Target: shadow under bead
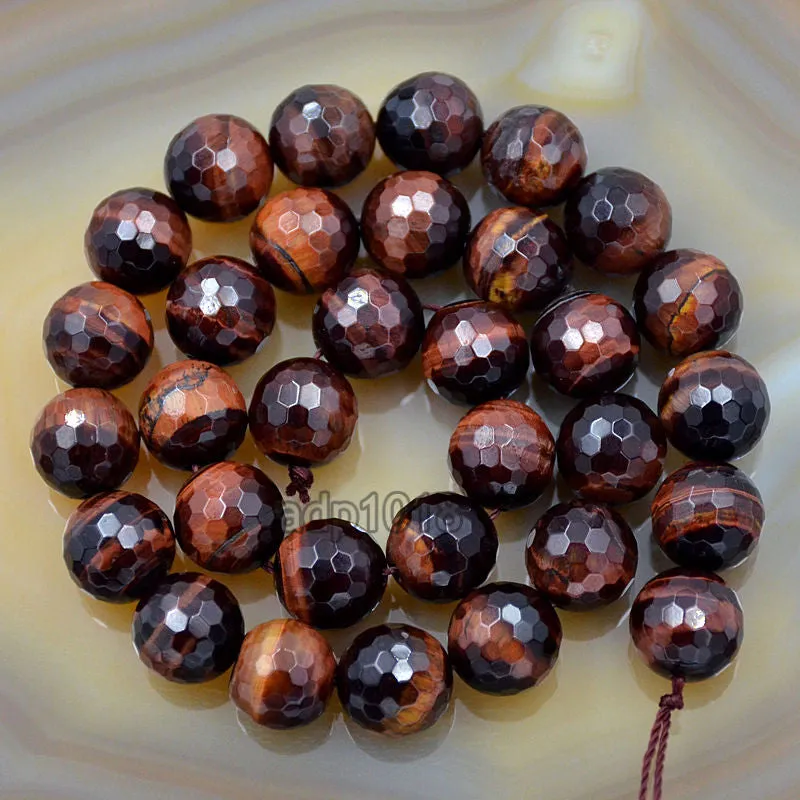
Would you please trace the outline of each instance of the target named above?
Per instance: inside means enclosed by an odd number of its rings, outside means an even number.
[[[30,447],[35,466],[41,477],[54,489],[70,497],[83,498],[119,487],[131,476],[139,458],[140,438],[133,416],[122,402],[105,390],[90,388],[78,388],[68,390],[52,399],[41,411],[33,428]]]
[[[435,313],[428,324],[422,346],[423,373],[433,391],[452,402],[473,405],[507,396],[525,380],[529,364],[529,352],[523,328],[512,316],[498,305],[477,300],[460,302],[445,306]]]
[[[667,477],[660,487],[653,501],[651,511],[653,537],[667,556],[673,561],[685,567],[706,570],[717,570],[737,566],[748,557],[759,541],[765,514],[762,498],[756,486],[746,474],[729,464],[689,463]]]
[[[73,287],[53,304],[43,324],[43,337],[46,356],[54,371],[62,380],[75,386],[89,386],[106,389],[118,388],[132,380],[143,370],[153,350],[154,336],[150,315],[135,296],[109,283],[101,282],[89,282]]]
[[[186,470],[223,460],[231,456],[241,444],[247,431],[247,411],[244,399],[234,380],[221,368],[204,361],[185,360],[170,364],[157,373],[142,394],[139,407],[139,425],[142,438],[148,449],[159,461],[173,468]]]

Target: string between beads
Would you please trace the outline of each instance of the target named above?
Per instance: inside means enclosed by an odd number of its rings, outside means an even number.
[[[663,774],[671,722],[672,711],[683,709],[684,705],[683,689],[686,681],[681,677],[672,677],[672,692],[664,695],[660,699],[658,712],[651,730],[649,742],[643,758],[639,796],[639,800],[648,800],[648,791],[652,771],[652,800],[662,800],[663,786]]]

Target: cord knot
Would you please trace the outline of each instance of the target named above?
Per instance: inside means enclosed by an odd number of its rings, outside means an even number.
[[[297,494],[300,500],[303,504],[307,504],[310,499],[309,490],[313,484],[313,475],[311,471],[308,467],[293,465],[288,468],[290,482],[285,490],[288,497]]]

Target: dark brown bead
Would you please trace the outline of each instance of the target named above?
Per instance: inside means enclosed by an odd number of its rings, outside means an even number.
[[[630,528],[622,516],[606,506],[576,500],[553,506],[541,516],[531,531],[526,544],[526,563],[528,574],[533,585],[559,607],[577,611],[589,610],[609,604],[621,598],[632,583],[638,563],[638,549],[636,540]]]
[[[190,215],[210,222],[229,222],[243,218],[256,209],[269,190],[273,176],[273,163],[266,140],[250,123],[236,116],[225,114],[210,114],[196,119],[174,136],[167,149],[164,166],[165,181],[169,191],[179,206]]]
[[[367,533],[349,522],[338,519],[313,520],[289,534],[280,545],[275,564],[275,585],[280,601],[291,615],[316,628],[344,628],[354,624],[373,610],[381,600],[387,584],[386,561],[383,551]]]
[[[336,661],[329,645],[321,634],[303,623],[292,619],[276,619],[258,625],[246,635],[231,677],[230,694],[232,702],[259,724],[276,729],[294,728],[312,722],[322,714],[334,688]]]
[[[323,293],[313,312],[312,325],[314,340],[323,355],[332,365],[346,374],[363,378],[374,378],[395,373],[407,366],[419,350],[425,328],[422,306],[416,294],[407,281],[400,276],[361,266],[354,269],[338,284]]]
[[[557,613],[546,598],[528,586],[509,582],[486,584],[469,595],[454,609],[448,632],[448,652],[454,669],[465,682],[478,691],[493,694],[515,694],[539,684],[552,669],[558,656],[562,637],[562,629]]]
[[[100,280],[109,282],[135,294],[145,294],[158,291],[169,284],[188,261],[192,250],[192,234],[186,216],[174,200],[166,194],[146,188],[132,188],[118,191],[101,201],[94,210],[85,234],[85,253],[90,267]]]
[[[469,207],[462,193],[450,182],[431,172],[410,171],[396,173],[379,182],[371,191],[364,202],[361,218],[362,235],[367,252],[380,265],[391,272],[401,274],[408,278],[422,278],[450,267],[461,258],[470,225]]]
[[[697,353],[685,359],[667,375],[659,393],[658,404],[661,421],[672,445],[691,458],[700,460],[723,461],[739,457],[750,451],[761,438],[769,421],[770,401],[765,383],[752,364],[739,356],[723,350]]]
[[[737,566],[752,552],[759,540],[765,515],[764,505],[758,489],[747,475],[729,464],[689,463],[667,477],[657,492],[651,508],[652,527],[654,539],[670,559],[682,566],[704,570],[715,570]]]
[[[482,112],[477,98],[465,83],[454,76],[437,72],[424,72],[407,79],[395,86],[385,98],[378,115],[376,126],[378,140],[384,153],[395,163],[407,169],[428,170],[442,175],[466,168],[479,150],[483,131]]]
[[[80,498],[115,489],[129,479],[138,461],[140,445],[140,437],[133,416],[122,402],[105,390],[89,388],[69,389],[52,399],[40,412],[33,429],[30,448],[36,468],[43,479],[53,488],[69,497]]]
[[[53,369],[62,380],[75,386],[91,386],[107,389],[116,388],[132,380],[145,366],[153,349],[154,333],[149,314],[135,296],[109,283],[92,282],[75,286],[57,300],[50,309],[43,326],[43,336],[46,355]]]
[[[275,319],[275,296],[272,287],[256,268],[241,259],[228,256],[211,256],[195,262],[182,271],[170,287],[166,302],[166,317],[168,332],[175,343],[186,355],[221,365],[239,362],[258,352],[273,330]]]
[[[405,624],[387,624],[369,628],[357,636],[342,657],[337,670],[337,689],[344,711],[358,724],[370,730],[395,737],[416,733],[431,727],[448,708],[452,692],[452,670],[445,650],[435,638],[419,628]]]
[[[85,500],[71,515],[66,526],[63,543],[64,560],[72,578],[80,588],[100,600],[122,603],[136,600],[149,594],[167,576],[175,555],[175,540],[169,520],[158,506],[142,495],[123,491],[113,491]]]
[[[584,263],[605,274],[624,275],[638,272],[652,259],[664,250],[671,235],[672,217],[670,204],[659,186],[641,173],[623,168],[612,167],[599,170],[585,177],[569,195],[564,210],[565,232],[575,255]]]
[[[358,223],[347,204],[332,192],[314,188],[297,188],[274,196],[267,201],[254,220],[250,235],[250,244],[254,260],[267,280],[279,288],[292,293],[307,294],[318,292],[339,282],[356,259],[360,246]]]
[[[675,569],[657,576],[645,584],[634,601],[629,618],[631,636],[644,661],[655,671],[668,677],[681,677],[688,680],[699,680],[712,677],[729,665],[737,655],[743,639],[743,612],[736,593],[714,574]]]
[[[498,539],[494,524],[484,509],[468,498],[451,492],[440,492],[419,496],[406,505],[395,515],[386,545],[387,560],[395,578],[402,588],[411,594],[425,600],[448,602],[461,598],[484,582],[495,565],[498,546]]]
[[[555,444],[553,436],[540,416],[527,405],[513,400],[501,399],[486,402],[469,411],[459,422],[451,437],[449,447],[449,464],[454,479],[467,495],[484,507],[505,509],[520,508],[534,502],[551,482],[553,475]]]
[[[742,311],[743,299],[738,282],[722,261],[713,256],[696,250],[680,249],[663,253],[648,264],[639,276],[634,291],[634,308],[640,331],[654,347],[673,356],[684,357],[703,350],[714,349],[729,339],[738,326]]]
[[[547,215],[519,207],[509,207],[491,211],[476,227],[468,239],[463,262],[465,279],[474,292],[484,300],[495,302],[512,311],[540,309],[554,299],[565,288],[572,274],[572,255],[563,232]]]
[[[582,135],[573,122],[564,114],[546,106],[536,105],[524,105],[510,109],[499,117],[487,130],[482,144],[481,159],[484,173],[488,181],[493,185],[511,202],[526,206],[554,205],[561,202],[569,190],[580,180],[586,164],[587,154]]]
[[[272,117],[269,139],[271,152],[278,168],[294,182],[304,186],[334,187],[348,183],[364,170],[371,159],[375,143],[375,126],[371,116],[361,99],[347,89],[331,84],[304,85],[295,90],[279,103]]]
[[[625,384],[633,374],[638,363],[640,348],[640,338],[634,319],[624,307],[606,295],[586,292],[571,295],[558,301],[541,315],[534,326],[531,337],[531,352],[535,373],[561,393],[574,397],[587,397],[613,391]]]
[[[255,389],[249,408],[250,429],[257,445],[267,455],[280,464],[307,466],[326,462],[345,450],[350,443],[358,417],[357,399],[349,382],[340,372],[319,359],[303,357],[291,359],[278,363],[262,376]]]
[[[275,555],[284,535],[284,513],[281,495],[274,483],[257,467],[246,464],[227,461],[211,465],[193,475],[181,489],[176,498],[174,518],[176,536],[184,553],[201,567],[209,570],[229,573],[242,572],[264,565]]]
[[[556,446],[559,471],[570,487],[584,499],[602,503],[627,503],[644,496],[655,486],[661,476],[667,451],[666,436],[655,413],[639,399],[623,394],[616,393],[581,402],[566,415],[562,423]]]
[[[190,469],[223,460],[231,456],[242,443],[247,429],[247,412],[244,398],[232,378],[218,366],[202,361],[186,360],[170,364],[157,373],[144,391],[139,404],[139,424],[142,438],[150,452],[166,465],[178,469]]]
[[[196,683],[208,681],[226,672],[236,661],[244,636],[244,622],[238,602],[232,592],[222,583],[208,576],[192,572],[170,574],[150,596],[141,600],[135,611],[132,629],[134,646],[142,663],[169,681],[184,683]]]
[[[474,405],[508,395],[522,383],[526,376],[529,364],[528,348],[523,328],[510,314],[495,304],[477,300],[455,303],[444,307],[435,313],[429,322],[422,345],[423,372],[433,390],[452,402]]]

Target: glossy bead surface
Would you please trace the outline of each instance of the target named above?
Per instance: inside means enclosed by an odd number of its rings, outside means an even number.
[[[378,115],[376,125],[377,137],[383,151],[393,162],[407,169],[428,170],[442,175],[466,168],[479,150],[483,131],[482,111],[476,96],[461,80],[448,74],[436,72],[424,72],[407,79],[393,88],[384,100]]]
[[[284,512],[281,494],[273,482],[259,469],[252,465],[227,461],[211,465],[195,473],[180,490],[176,499],[174,518],[176,536],[184,553],[203,568],[213,571],[232,573],[245,571],[264,565],[275,555],[284,535]]]
[[[534,326],[531,337],[531,351],[533,366],[537,375],[561,393],[574,397],[587,397],[613,391],[623,385],[633,374],[638,363],[640,348],[640,338],[634,319],[623,306],[605,295],[587,292],[571,295],[556,303],[541,315]]]
[[[236,661],[244,636],[244,622],[238,602],[232,592],[223,584],[208,576],[192,572],[170,574],[149,597],[140,600],[135,612],[132,629],[134,646],[142,663],[169,681],[184,683],[196,683],[208,681],[226,672]]]
[[[337,671],[337,689],[344,711],[358,724],[373,731],[395,737],[408,735],[430,728],[447,709],[452,693],[452,670],[445,650],[435,638],[419,628],[405,624],[387,624],[369,628],[357,636],[340,660]]]
[[[648,264],[639,276],[634,291],[634,309],[640,331],[651,344],[659,350],[673,356],[682,357],[704,350],[713,349],[724,343],[736,331],[742,314],[743,300],[738,282],[722,261],[713,256],[696,250],[680,249],[663,253]]]
[[[652,259],[663,251],[669,240],[672,228],[672,216],[670,204],[659,186],[641,173],[625,168],[612,167],[599,170],[585,177],[570,194],[564,207],[564,223],[566,235],[575,255],[584,263],[605,274],[622,275],[637,273]]]
[[[272,117],[269,139],[271,153],[277,167],[295,183],[305,186],[335,187],[348,183],[364,170],[371,159],[375,143],[375,125],[369,112],[359,97],[342,87],[328,84],[304,85],[292,92],[278,104]]]
[[[445,306],[435,313],[428,324],[422,346],[422,359],[424,376],[434,391],[452,402],[473,405],[506,396],[519,386],[525,378],[529,364],[527,341],[522,326],[509,314],[497,305],[480,301],[464,301]]]
[[[448,628],[448,651],[453,668],[465,682],[478,691],[493,694],[515,694],[539,684],[552,669],[558,656],[562,637],[562,629],[558,616],[550,602],[540,593],[522,584],[499,581],[477,589],[460,602],[454,611]]]
[[[316,628],[326,629],[347,627],[354,624],[373,610],[381,600],[387,584],[386,561],[383,551],[367,533],[349,522],[333,518],[312,521],[286,536],[279,548],[275,564],[275,585],[280,601],[291,615]]]
[[[566,286],[572,274],[572,255],[563,232],[548,216],[518,206],[493,210],[478,223],[468,239],[463,262],[465,279],[474,292],[482,299],[496,303],[511,311],[533,310],[542,308],[555,298]]]
[[[770,413],[770,401],[765,383],[752,364],[735,354],[720,350],[699,353],[688,357],[668,374],[661,388],[658,399],[659,412],[663,426],[672,445],[691,458],[700,460],[721,461],[737,458],[750,451],[760,440],[766,428]]]
[[[389,271],[403,275],[408,278],[422,278],[450,267],[461,257],[470,225],[470,211],[464,195],[450,182],[431,172],[421,171],[398,172],[384,179],[375,186],[364,201],[361,218],[362,235],[366,250],[377,263]]]
[[[169,144],[164,163],[165,182],[175,201],[188,214],[210,222],[228,222],[243,218],[256,209],[269,190],[273,176],[273,165],[266,139],[249,123],[236,116],[225,114],[210,114],[196,119],[179,132]]]
[[[231,677],[230,696],[233,703],[259,724],[276,729],[294,728],[312,722],[322,714],[335,686],[336,660],[328,643],[322,635],[304,623],[291,619],[278,619],[259,624],[246,635]]]
[[[258,352],[273,329],[275,321],[275,297],[273,288],[255,267],[240,259],[228,256],[212,256],[192,263],[178,275],[169,290],[166,302],[166,318],[168,331],[173,341],[188,356],[221,365],[239,362]]]
[[[419,350],[425,328],[422,305],[414,290],[403,277],[361,266],[355,268],[335,286],[324,291],[313,312],[312,329],[315,343],[329,363],[347,375],[363,378],[374,378],[395,373],[406,367]]]
[[[515,400],[501,399],[486,402],[469,411],[459,422],[451,437],[449,447],[449,464],[453,478],[469,497],[484,507],[504,509],[521,508],[535,501],[552,481],[555,449],[554,438],[540,416],[529,406]]]
[[[33,428],[30,447],[35,466],[42,478],[54,489],[70,497],[80,498],[115,489],[130,477],[139,459],[140,437],[133,416],[122,402],[105,390],[89,388],[69,389],[52,399],[41,411]]]
[[[142,394],[139,407],[139,425],[142,438],[151,454],[168,466],[178,469],[190,469],[223,460],[232,455],[241,444],[247,431],[247,412],[244,399],[234,380],[218,366],[202,361],[186,360],[170,364],[157,373]]]
[[[636,540],[629,526],[622,516],[606,506],[577,500],[553,506],[540,517],[531,531],[526,544],[526,566],[532,584],[560,608],[578,611],[594,609],[616,601],[626,592],[634,578],[638,561],[638,549]]]
[[[270,283],[285,291],[301,294],[313,294],[339,282],[356,259],[360,245],[358,223],[348,205],[334,193],[318,188],[298,188],[277,194],[266,202],[255,218],[250,234],[250,246],[255,262]]]
[[[625,394],[616,393],[581,402],[566,415],[562,423],[556,445],[559,472],[573,491],[585,499],[602,503],[627,503],[644,496],[655,486],[661,476],[667,451],[666,436],[655,413],[639,399]]]
[[[495,565],[498,546],[498,539],[494,524],[484,509],[469,498],[450,492],[439,492],[419,496],[406,505],[395,515],[386,544],[387,561],[395,578],[402,588],[411,594],[425,600],[449,602],[461,598],[484,582]]]
[[[80,588],[100,600],[123,603],[133,601],[145,596],[165,578],[172,565],[175,554],[175,538],[168,518],[158,506],[142,495],[123,491],[113,491],[96,496],[84,501],[68,518],[63,541],[63,554],[70,576]]]
[[[586,164],[587,154],[583,138],[575,124],[564,114],[547,106],[535,105],[522,105],[506,111],[487,130],[482,144],[481,158],[484,174],[489,182],[513,203],[525,206],[553,205],[561,202],[567,193],[580,180]]]
[[[149,314],[135,296],[109,283],[92,282],[78,285],[67,292],[54,303],[44,321],[43,337],[46,356],[54,371],[62,380],[75,386],[90,386],[107,389],[116,388],[132,380],[145,366],[153,350],[154,334]]]
[[[645,584],[634,601],[629,618],[631,636],[644,661],[655,671],[668,677],[678,676],[688,680],[699,680],[712,677],[729,665],[737,655],[743,639],[743,612],[736,594],[716,574],[675,569],[657,576]]]
[[[135,294],[144,294],[158,291],[169,284],[188,261],[192,250],[192,234],[185,214],[171,197],[160,192],[144,188],[132,188],[115,192],[100,202],[93,212],[86,231],[84,240],[86,257],[90,267],[98,278]]]
[[[651,511],[653,537],[668,557],[682,566],[704,570],[716,570],[737,566],[752,552],[759,540],[765,516],[764,506],[759,490],[746,474],[729,464],[690,463],[670,474],[661,485],[653,501]]]
[[[349,381],[338,371],[319,359],[303,357],[291,359],[278,363],[262,376],[254,391],[249,410],[250,429],[257,445],[263,452],[278,463],[305,466],[327,462],[348,448],[359,416],[357,400]]]

